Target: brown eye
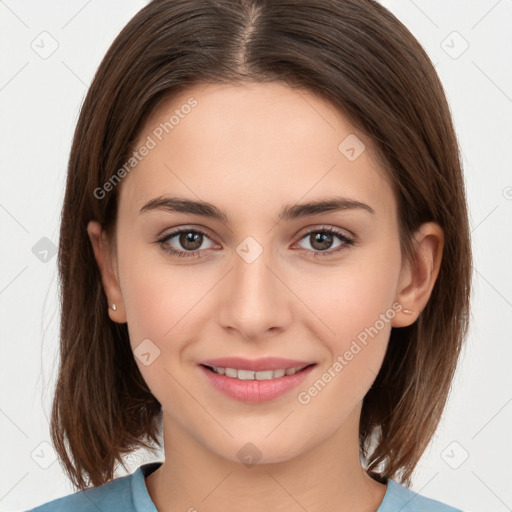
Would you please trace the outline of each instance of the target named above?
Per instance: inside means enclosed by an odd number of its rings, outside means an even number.
[[[213,241],[211,246],[206,248],[200,249],[206,239],[210,240],[208,236],[201,231],[192,229],[183,229],[172,232],[161,239],[157,241],[161,246],[163,250],[173,255],[184,257],[200,257],[200,251],[213,247]]]
[[[202,234],[190,231],[191,232],[183,232],[178,235],[178,239],[179,243],[184,249],[192,251],[199,249],[202,244],[202,240],[203,236]]]
[[[303,236],[302,240],[307,240],[313,250],[306,248],[307,252],[311,253],[315,256],[328,256],[346,248],[347,246],[354,245],[355,241],[340,231],[331,227],[326,227],[324,228],[311,230]],[[336,243],[336,237],[340,242],[335,247],[334,249],[330,250],[334,243]]]
[[[322,251],[329,249],[333,245],[334,236],[328,233],[322,233],[316,233],[309,235],[309,239],[311,244],[314,249]]]

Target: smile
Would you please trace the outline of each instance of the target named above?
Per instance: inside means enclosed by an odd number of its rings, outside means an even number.
[[[304,369],[307,366],[304,366],[293,368],[269,370],[257,371],[230,368],[206,366],[207,368],[216,373],[230,378],[242,380],[269,380],[279,378],[285,376],[293,375],[298,372]]]
[[[215,389],[231,399],[251,404],[267,402],[286,394],[301,384],[315,368],[316,363],[283,369],[251,370],[207,365],[203,364],[198,365],[210,385]]]

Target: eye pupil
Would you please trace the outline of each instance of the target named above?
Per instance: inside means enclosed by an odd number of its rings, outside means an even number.
[[[180,234],[179,241],[182,247],[191,251],[197,250],[201,246],[202,242],[201,237],[203,236],[199,233],[189,232],[184,232]]]
[[[329,248],[332,244],[332,234],[326,233],[314,233],[316,234],[312,235],[312,241],[313,239],[312,245],[315,249],[320,250],[324,250]],[[319,244],[316,243],[319,242]]]

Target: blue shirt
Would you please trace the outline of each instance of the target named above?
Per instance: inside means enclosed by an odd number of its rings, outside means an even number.
[[[101,486],[87,489],[52,501],[26,512],[96,512],[100,511],[111,512],[158,512],[148,493],[145,483],[145,478],[162,464],[160,461],[141,465],[133,474],[117,478]],[[457,509],[420,495],[388,478],[386,491],[383,501],[376,512],[462,512]]]

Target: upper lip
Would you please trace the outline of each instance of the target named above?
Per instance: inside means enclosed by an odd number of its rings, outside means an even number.
[[[206,366],[239,369],[244,369],[252,371],[258,371],[284,369],[297,368],[308,366],[314,363],[310,362],[274,357],[266,357],[258,359],[248,359],[240,357],[229,357],[227,358],[219,358],[206,360],[199,363]]]

